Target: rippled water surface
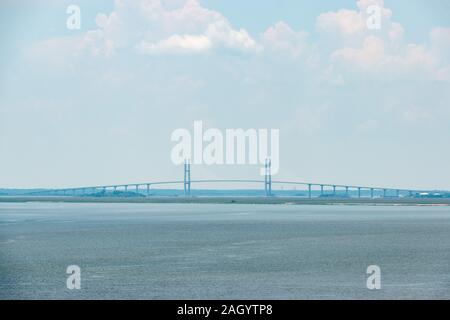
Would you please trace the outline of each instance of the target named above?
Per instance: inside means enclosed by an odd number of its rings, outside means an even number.
[[[215,299],[267,298],[306,299],[341,299],[450,298],[450,207],[402,206],[323,206],[180,204],[93,204],[53,203],[0,203],[0,298],[36,299],[109,298],[166,299],[170,298]],[[67,290],[66,285],[66,269],[68,265],[78,265],[81,269],[81,290]],[[378,265],[381,269],[381,290],[366,289],[366,270],[368,265]]]

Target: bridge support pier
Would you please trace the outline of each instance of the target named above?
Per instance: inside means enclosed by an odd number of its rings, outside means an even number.
[[[358,187],[358,198],[361,198],[361,187]]]
[[[265,188],[265,195],[267,196],[271,196],[272,194],[272,188],[271,169],[271,161],[270,159],[266,159],[265,164],[265,182],[264,180]]]
[[[311,188],[312,187],[311,184],[308,184],[308,197],[311,198],[312,197]]]
[[[186,160],[184,164],[184,192],[185,196],[190,196],[191,190],[191,173],[190,164],[188,160]]]

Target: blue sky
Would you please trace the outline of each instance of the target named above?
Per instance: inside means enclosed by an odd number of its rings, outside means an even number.
[[[412,188],[450,188],[450,180],[448,139],[450,135],[450,3],[446,1],[279,1],[174,0],[96,1],[8,1],[1,1],[0,17],[2,45],[0,51],[0,187],[55,187],[179,179],[183,170],[170,162],[171,132],[178,128],[192,128],[193,120],[203,120],[208,127],[225,128],[280,128],[280,179]],[[195,178],[234,177],[256,178],[259,174],[256,166],[198,166],[192,169]],[[382,30],[367,30],[365,8],[371,4],[383,6]],[[68,30],[66,8],[70,4],[80,5],[82,19],[82,30]]]

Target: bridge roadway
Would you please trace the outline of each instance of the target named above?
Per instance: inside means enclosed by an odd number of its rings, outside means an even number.
[[[236,179],[208,179],[206,180],[192,180],[166,181],[124,184],[89,186],[69,188],[51,189],[47,189],[28,193],[34,195],[44,194],[47,195],[76,195],[85,194],[90,191],[95,194],[99,190],[105,191],[108,190],[117,191],[118,189],[125,192],[132,191],[141,193],[146,190],[147,195],[150,195],[151,186],[181,184],[185,186],[186,193],[186,184],[189,184],[189,192],[190,190],[190,184],[213,183],[254,183],[265,184],[266,180]],[[339,189],[345,189],[345,196],[350,196],[349,192],[352,190],[357,191],[357,197],[360,199],[362,191],[370,191],[370,197],[373,198],[376,191],[380,192],[384,197],[393,192],[396,197],[403,195],[411,196],[417,193],[432,192],[432,191],[407,189],[365,186],[348,185],[338,184],[319,183],[288,181],[270,181],[270,184],[295,185],[306,186],[309,198],[313,197],[313,188],[316,187],[320,188],[320,192],[319,196],[329,195],[342,196],[342,192],[338,193]],[[331,188],[333,193],[327,193],[325,188]],[[268,194],[270,197],[272,194]]]

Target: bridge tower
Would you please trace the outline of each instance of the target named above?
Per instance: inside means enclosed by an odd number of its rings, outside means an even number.
[[[187,159],[184,164],[184,192],[185,196],[190,196],[191,186],[191,172],[190,163]]]
[[[266,196],[271,196],[272,194],[272,187],[271,168],[271,161],[270,159],[266,159],[265,162],[265,192]]]

